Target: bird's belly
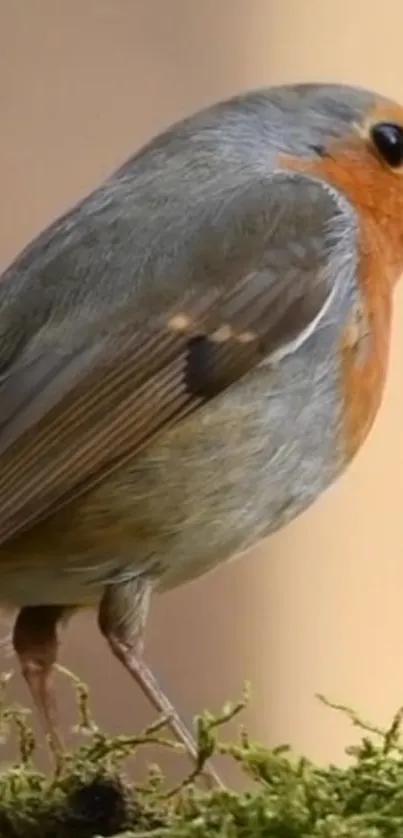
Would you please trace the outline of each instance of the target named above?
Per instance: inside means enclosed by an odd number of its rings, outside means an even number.
[[[2,601],[14,604],[36,604],[47,602],[86,605],[97,603],[105,584],[152,573],[163,590],[200,575],[236,553],[243,552],[265,536],[289,522],[306,507],[335,479],[345,465],[340,432],[341,415],[338,369],[331,353],[320,363],[315,362],[315,353],[310,352],[271,371],[262,367],[162,437],[131,464],[115,474],[97,488],[17,541],[7,561],[7,544],[0,552],[2,572]]]
[[[345,466],[345,453],[343,448],[341,406],[335,378],[326,369],[326,377],[321,378],[319,369],[317,380],[294,382],[295,389],[287,395],[281,386],[281,377],[263,399],[260,377],[263,373],[255,374],[237,391],[223,397],[218,410],[212,407],[204,413],[202,426],[195,434],[189,422],[189,447],[186,455],[181,457],[167,469],[163,480],[171,509],[167,511],[167,522],[171,521],[174,535],[161,557],[160,587],[165,589],[200,575],[231,556],[242,553],[265,537],[287,524],[310,505],[338,476]],[[149,465],[154,461],[151,451]]]

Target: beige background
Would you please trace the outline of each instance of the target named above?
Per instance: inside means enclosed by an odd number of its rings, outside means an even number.
[[[0,260],[4,266],[32,235],[85,192],[157,130],[198,107],[243,88],[289,80],[339,80],[369,85],[403,100],[401,48],[402,0],[281,0],[72,0],[0,0],[0,173],[1,195]],[[188,717],[205,705],[213,708],[238,695],[245,677],[253,682],[253,701],[247,718],[251,731],[268,742],[288,741],[318,759],[341,759],[349,727],[342,719],[319,706],[314,697],[317,692],[351,703],[376,721],[386,722],[403,697],[403,571],[402,542],[403,538],[402,357],[403,294],[401,290],[396,310],[391,374],[384,406],[371,439],[345,478],[297,522],[242,562],[231,564],[180,591],[154,601],[148,633],[147,653],[170,693]],[[113,730],[128,730],[151,718],[150,709],[110,656],[87,616],[75,619],[63,645],[62,660],[89,679],[97,718]],[[72,722],[69,685],[58,681],[66,725]],[[16,678],[11,694],[26,699],[25,687]]]

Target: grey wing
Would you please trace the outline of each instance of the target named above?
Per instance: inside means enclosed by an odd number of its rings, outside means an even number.
[[[0,311],[0,343],[13,348],[11,361],[3,367],[0,389],[0,543],[19,534],[99,482],[170,427],[214,397],[263,360],[292,352],[319,327],[335,295],[350,287],[356,270],[355,219],[349,205],[336,191],[304,175],[282,171],[256,179],[244,188],[231,189],[219,205],[205,198],[199,208],[200,220],[192,235],[173,242],[159,230],[153,259],[141,271],[141,258],[133,260],[133,277],[126,294],[116,293],[103,305],[101,282],[87,297],[77,294],[77,305],[64,308],[65,285],[53,302],[45,282],[32,294],[32,282],[9,294],[9,329],[31,300],[32,320],[28,320],[25,343],[7,332],[7,289],[4,285]],[[56,228],[47,248],[25,253],[21,259],[32,268],[35,278],[51,274],[62,278],[66,268],[63,234]],[[97,215],[94,214],[92,256],[103,282],[120,284],[114,252],[96,248]],[[46,318],[34,326],[39,293],[46,302]],[[79,265],[80,249],[68,248],[68,268],[74,281],[74,257]],[[171,269],[176,259],[178,270],[176,283]]]

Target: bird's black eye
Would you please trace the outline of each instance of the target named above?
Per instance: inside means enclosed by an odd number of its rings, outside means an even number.
[[[403,127],[395,123],[381,122],[372,126],[370,133],[372,141],[378,154],[390,168],[400,168],[403,164]]]

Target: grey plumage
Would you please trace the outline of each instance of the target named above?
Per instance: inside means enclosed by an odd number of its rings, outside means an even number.
[[[37,238],[4,274],[0,288],[0,353],[3,371],[1,394],[4,407],[0,432],[0,453],[7,454],[12,443],[17,441],[74,387],[106,362],[118,366],[122,353],[133,352],[132,368],[146,336],[163,330],[169,312],[179,305],[190,311],[204,300],[207,311],[200,325],[211,328],[234,316],[242,323],[242,305],[260,305],[260,340],[266,332],[266,354],[301,334],[321,309],[335,279],[354,272],[354,216],[346,201],[321,183],[311,183],[302,175],[275,171],[277,151],[294,151],[298,131],[298,148],[303,151],[342,131],[370,99],[370,94],[349,90],[340,98],[341,88],[305,86],[249,94],[206,110],[155,139],[89,196]],[[6,459],[1,482],[7,494],[6,505],[0,501],[0,530],[8,508],[17,522],[3,531],[9,534],[22,524],[25,500],[14,500]],[[287,310],[298,301],[299,314],[282,334],[280,325]],[[354,277],[341,282],[345,306],[354,292]],[[42,461],[36,460],[30,445],[31,470],[42,485]],[[92,472],[102,474],[102,461],[91,464]],[[76,487],[76,473],[61,495]],[[11,466],[19,477],[17,450]],[[52,474],[52,498],[60,491]],[[35,507],[32,494],[28,502]]]
[[[354,310],[363,316],[354,353],[366,360],[370,327],[359,281],[360,220],[347,192],[324,177],[288,168],[283,155],[309,160],[321,157],[333,142],[351,137],[375,104],[388,107],[388,101],[367,91],[335,85],[296,85],[247,93],[207,109],[172,127],[144,147],[95,190],[35,239],[4,273],[0,283],[0,565],[2,601],[21,608],[13,639],[30,687],[52,733],[54,726],[46,699],[46,679],[56,655],[55,628],[64,609],[87,604],[99,605],[99,624],[112,649],[160,710],[170,706],[138,656],[151,590],[166,589],[197,576],[287,523],[316,499],[344,469],[350,457],[344,435],[341,344]],[[194,755],[194,744],[175,713],[171,725]],[[36,681],[38,656],[45,684]]]

